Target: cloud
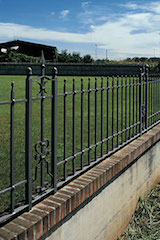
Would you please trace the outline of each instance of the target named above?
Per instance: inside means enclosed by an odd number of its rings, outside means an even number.
[[[129,3],[122,5],[123,6],[129,9],[134,10],[143,10],[149,12],[151,12],[160,13],[160,1],[155,1],[157,2],[152,2],[145,4],[142,5],[129,2]]]
[[[18,24],[10,23],[0,23],[0,41],[6,40],[19,39],[29,39],[33,41],[50,41],[48,42],[56,41],[60,42],[81,43],[86,43],[94,45],[98,43],[98,48],[107,49],[110,51],[119,52],[131,52],[135,54],[142,54],[142,55],[150,53],[153,55],[153,48],[159,48],[159,44],[160,40],[159,31],[160,14],[157,13],[157,9],[155,9],[154,12],[150,11],[127,12],[124,14],[122,14],[115,19],[109,19],[105,20],[105,17],[103,23],[96,25],[93,21],[89,26],[87,33],[76,33],[55,31],[43,28],[35,28],[30,26]],[[155,7],[155,4],[151,3],[152,7]]]
[[[137,4],[129,2],[129,3],[121,5],[129,9],[135,10],[139,8]]]
[[[108,20],[108,17],[104,16],[100,16],[102,17],[97,17],[96,20],[99,21],[104,21]]]
[[[60,12],[61,18],[65,18],[69,13],[69,10],[64,10]]]
[[[103,5],[93,4],[89,4],[92,2],[82,2],[81,4],[82,8],[80,12],[76,15],[81,24],[82,22],[82,26],[85,27],[88,25],[93,24],[99,24],[99,22],[105,21],[109,19],[109,15],[110,15],[109,11],[107,9],[109,8],[104,5],[102,6]]]
[[[81,7],[84,8],[88,6],[91,2],[89,1],[85,1],[87,2],[81,2]]]
[[[3,39],[16,39],[20,38],[36,40],[53,41],[72,42],[90,42],[86,34],[81,34],[62,32],[54,31],[43,28],[35,28],[30,26],[17,24],[11,23],[2,23],[1,21],[0,26],[0,30],[1,34],[0,37],[0,41],[3,41]]]

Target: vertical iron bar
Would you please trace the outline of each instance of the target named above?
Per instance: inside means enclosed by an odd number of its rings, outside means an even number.
[[[51,124],[52,129],[51,134],[51,163],[52,181],[52,185],[54,188],[54,192],[58,191],[57,190],[57,75],[58,73],[57,68],[53,68],[52,85],[52,107]]]
[[[134,125],[135,121],[135,115],[134,117],[135,113],[135,76],[133,76],[133,83],[132,81],[133,85],[133,88],[132,86],[133,92],[133,117],[132,120],[133,118],[132,125]],[[135,131],[135,127],[133,127],[132,136],[134,136]]]
[[[150,112],[151,108],[150,110],[151,104],[150,91],[150,79],[148,75],[148,117],[149,115],[148,123],[149,127],[150,125],[150,120],[151,110]]]
[[[139,133],[143,134],[142,133],[142,83],[143,73],[142,68],[140,69],[141,73],[140,71],[139,82],[139,123],[140,121],[139,129]]]
[[[75,79],[73,79],[73,97],[72,101],[73,107],[72,124],[72,151],[73,159],[72,163],[73,175],[75,174],[75,156],[74,158],[75,150],[75,130],[76,132],[75,123]]]
[[[160,93],[159,82],[159,77],[158,80],[158,112],[160,109],[159,110],[160,103],[159,99],[160,101],[160,96],[159,91]],[[159,113],[158,115],[158,121],[159,119]]]
[[[146,84],[145,91],[145,127],[147,130],[148,126],[148,69],[149,71],[148,66],[146,66],[145,69],[145,86]]]
[[[131,75],[129,78],[129,139],[131,139]]]
[[[155,93],[156,95],[155,86],[155,82],[156,78],[155,76],[153,83],[153,115],[155,112]],[[153,125],[155,122],[155,114],[153,117]]]
[[[106,101],[107,99],[106,106],[107,107],[106,112],[107,116],[106,117],[107,123],[106,121],[107,131],[107,137],[106,135],[107,139],[107,154],[109,150],[109,139],[108,141],[109,133],[109,77],[107,77],[107,90]]]
[[[117,76],[117,148],[119,144],[119,132],[118,134],[119,130],[119,76]]]
[[[83,96],[84,94],[83,89],[84,91],[83,86],[83,77],[81,80],[81,169],[83,169],[83,164],[84,166],[83,159],[83,151],[84,137],[84,130],[83,132],[84,125],[84,121],[83,117],[84,119],[83,115],[84,115],[83,111],[84,99],[83,100],[84,96]]]
[[[15,93],[14,84],[12,81],[11,86],[11,97],[10,114],[11,114],[10,117],[10,176],[11,192],[11,212],[15,211],[14,210],[15,203],[14,194],[14,174],[15,176],[14,171],[14,109],[15,97]]]
[[[154,111],[154,76],[152,79],[152,125],[154,122],[154,115],[153,117]]]
[[[66,89],[66,79],[64,79],[64,162],[65,160],[64,165],[64,170],[63,168],[64,176],[64,180],[66,180],[67,175],[67,171],[66,166],[67,162],[65,161],[66,159],[66,154],[67,148],[66,150],[67,146],[67,109],[66,96],[67,98]]]
[[[121,78],[121,132],[122,130],[123,131],[123,101],[124,103],[123,94],[123,88],[124,90],[123,81],[123,75]],[[121,136],[121,144],[123,144],[123,132],[122,132]]]
[[[157,83],[156,85],[157,77],[156,75],[154,82],[154,115],[155,113],[154,122],[155,123],[157,118],[156,111],[157,97],[157,88],[156,87]]]
[[[158,78],[156,76],[156,94],[157,92],[156,97],[156,114],[157,112],[158,110],[158,106],[157,108],[158,102]],[[156,122],[158,119],[158,115],[157,113],[156,115]]]
[[[25,161],[26,181],[27,179],[26,188],[26,201],[28,205],[28,209],[29,211],[32,207],[32,81],[31,77],[32,73],[32,69],[30,68],[28,68],[26,82],[26,97],[27,103],[26,101],[25,124]]]
[[[139,79],[137,74],[136,79],[136,136],[138,133],[138,124],[137,126],[138,120],[138,89]]]
[[[151,79],[151,84],[150,89],[151,87],[150,91],[151,89],[151,116],[150,120],[152,120],[150,122],[152,126],[152,122],[153,116],[152,118],[153,110],[153,96],[152,92],[153,82],[153,76]]]
[[[101,79],[101,158],[103,155],[103,141],[102,143],[103,139],[103,109],[104,111],[103,107],[104,109],[103,104],[103,76]]]
[[[41,85],[42,89],[41,94],[42,97],[41,102],[41,144],[42,142],[41,151],[43,157],[44,154],[44,148],[43,144],[45,139],[44,134],[44,102],[45,98],[44,93],[44,89],[43,89],[45,82],[44,84],[45,69],[45,65],[46,64],[42,63],[41,70],[41,77],[42,75],[41,81]],[[44,162],[42,158],[41,157],[40,155],[41,161],[41,169],[40,167],[41,173],[41,179],[40,181],[42,190],[44,187]]]
[[[157,114],[157,77],[156,75],[156,80],[155,85],[156,91],[155,98],[156,96],[155,103],[155,111]],[[157,115],[156,113],[155,118],[156,118],[155,121],[156,123],[157,119]]]
[[[95,78],[95,146],[96,144],[95,149],[95,161],[97,157],[97,78]]]
[[[127,111],[128,113],[127,108],[127,99],[128,101],[127,96],[127,76],[125,76],[125,141],[127,141]]]
[[[114,148],[114,77],[112,77],[112,151]]]
[[[88,165],[90,165],[90,147],[91,141],[90,126],[91,123],[90,118],[90,92],[91,94],[90,89],[90,77],[88,80],[88,149],[89,147],[88,156]]]

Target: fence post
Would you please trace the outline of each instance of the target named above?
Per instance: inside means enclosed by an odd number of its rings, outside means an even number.
[[[51,139],[51,163],[52,179],[52,185],[54,188],[54,192],[58,191],[57,190],[57,75],[58,73],[57,68],[54,67],[53,69],[52,82],[52,107],[51,122],[52,126]]]
[[[27,102],[26,103],[25,122],[25,162],[26,180],[27,180],[26,187],[26,201],[28,205],[28,209],[29,211],[32,207],[32,81],[31,77],[32,73],[32,69],[30,68],[29,67],[27,71],[26,86],[26,98]]]
[[[14,115],[15,107],[14,109],[15,99],[15,86],[13,81],[11,84],[11,96],[10,101],[11,99],[10,112],[10,176],[11,190],[11,212],[14,212],[15,202],[14,192],[15,188],[14,186],[15,180],[15,174],[14,169],[15,165],[14,156]]]
[[[145,67],[145,86],[146,84],[145,93],[145,129],[147,129],[148,125],[148,81],[149,67],[147,64]]]

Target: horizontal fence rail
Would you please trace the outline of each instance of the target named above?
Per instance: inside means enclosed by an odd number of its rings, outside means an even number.
[[[80,174],[81,174],[137,137],[159,122],[160,118],[160,76],[158,73],[154,74],[150,74],[147,66],[143,67],[139,67],[136,74],[98,77],[69,77],[63,78],[58,76],[57,68],[52,66],[52,73],[49,69],[50,76],[46,75],[48,66],[46,66],[44,57],[42,54],[41,74],[36,78],[32,68],[28,67],[26,81],[18,80],[15,76],[15,83],[8,79],[9,77],[4,81],[5,76],[1,76],[0,80],[3,84],[2,93],[0,93],[0,97],[9,96],[5,93],[6,85],[11,82],[10,100],[0,100],[1,126],[0,139],[1,143],[0,148],[0,161],[1,165],[0,176],[0,220],[2,225],[7,220],[26,210],[30,210],[32,206],[45,197],[54,192]]]

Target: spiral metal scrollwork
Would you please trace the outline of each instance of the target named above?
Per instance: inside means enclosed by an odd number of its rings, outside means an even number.
[[[34,184],[36,182],[38,173],[38,167],[40,167],[43,161],[46,165],[47,170],[47,174],[52,178],[53,177],[51,173],[49,171],[49,164],[47,160],[46,159],[49,154],[49,141],[48,139],[44,139],[43,143],[42,141],[37,141],[37,143],[35,145],[35,150],[36,154],[35,156],[35,160],[38,161],[38,162],[35,168],[35,177],[33,183]],[[36,189],[37,192],[42,192],[44,190],[43,186],[38,186]],[[48,182],[45,182],[44,185],[45,188],[48,184]]]

